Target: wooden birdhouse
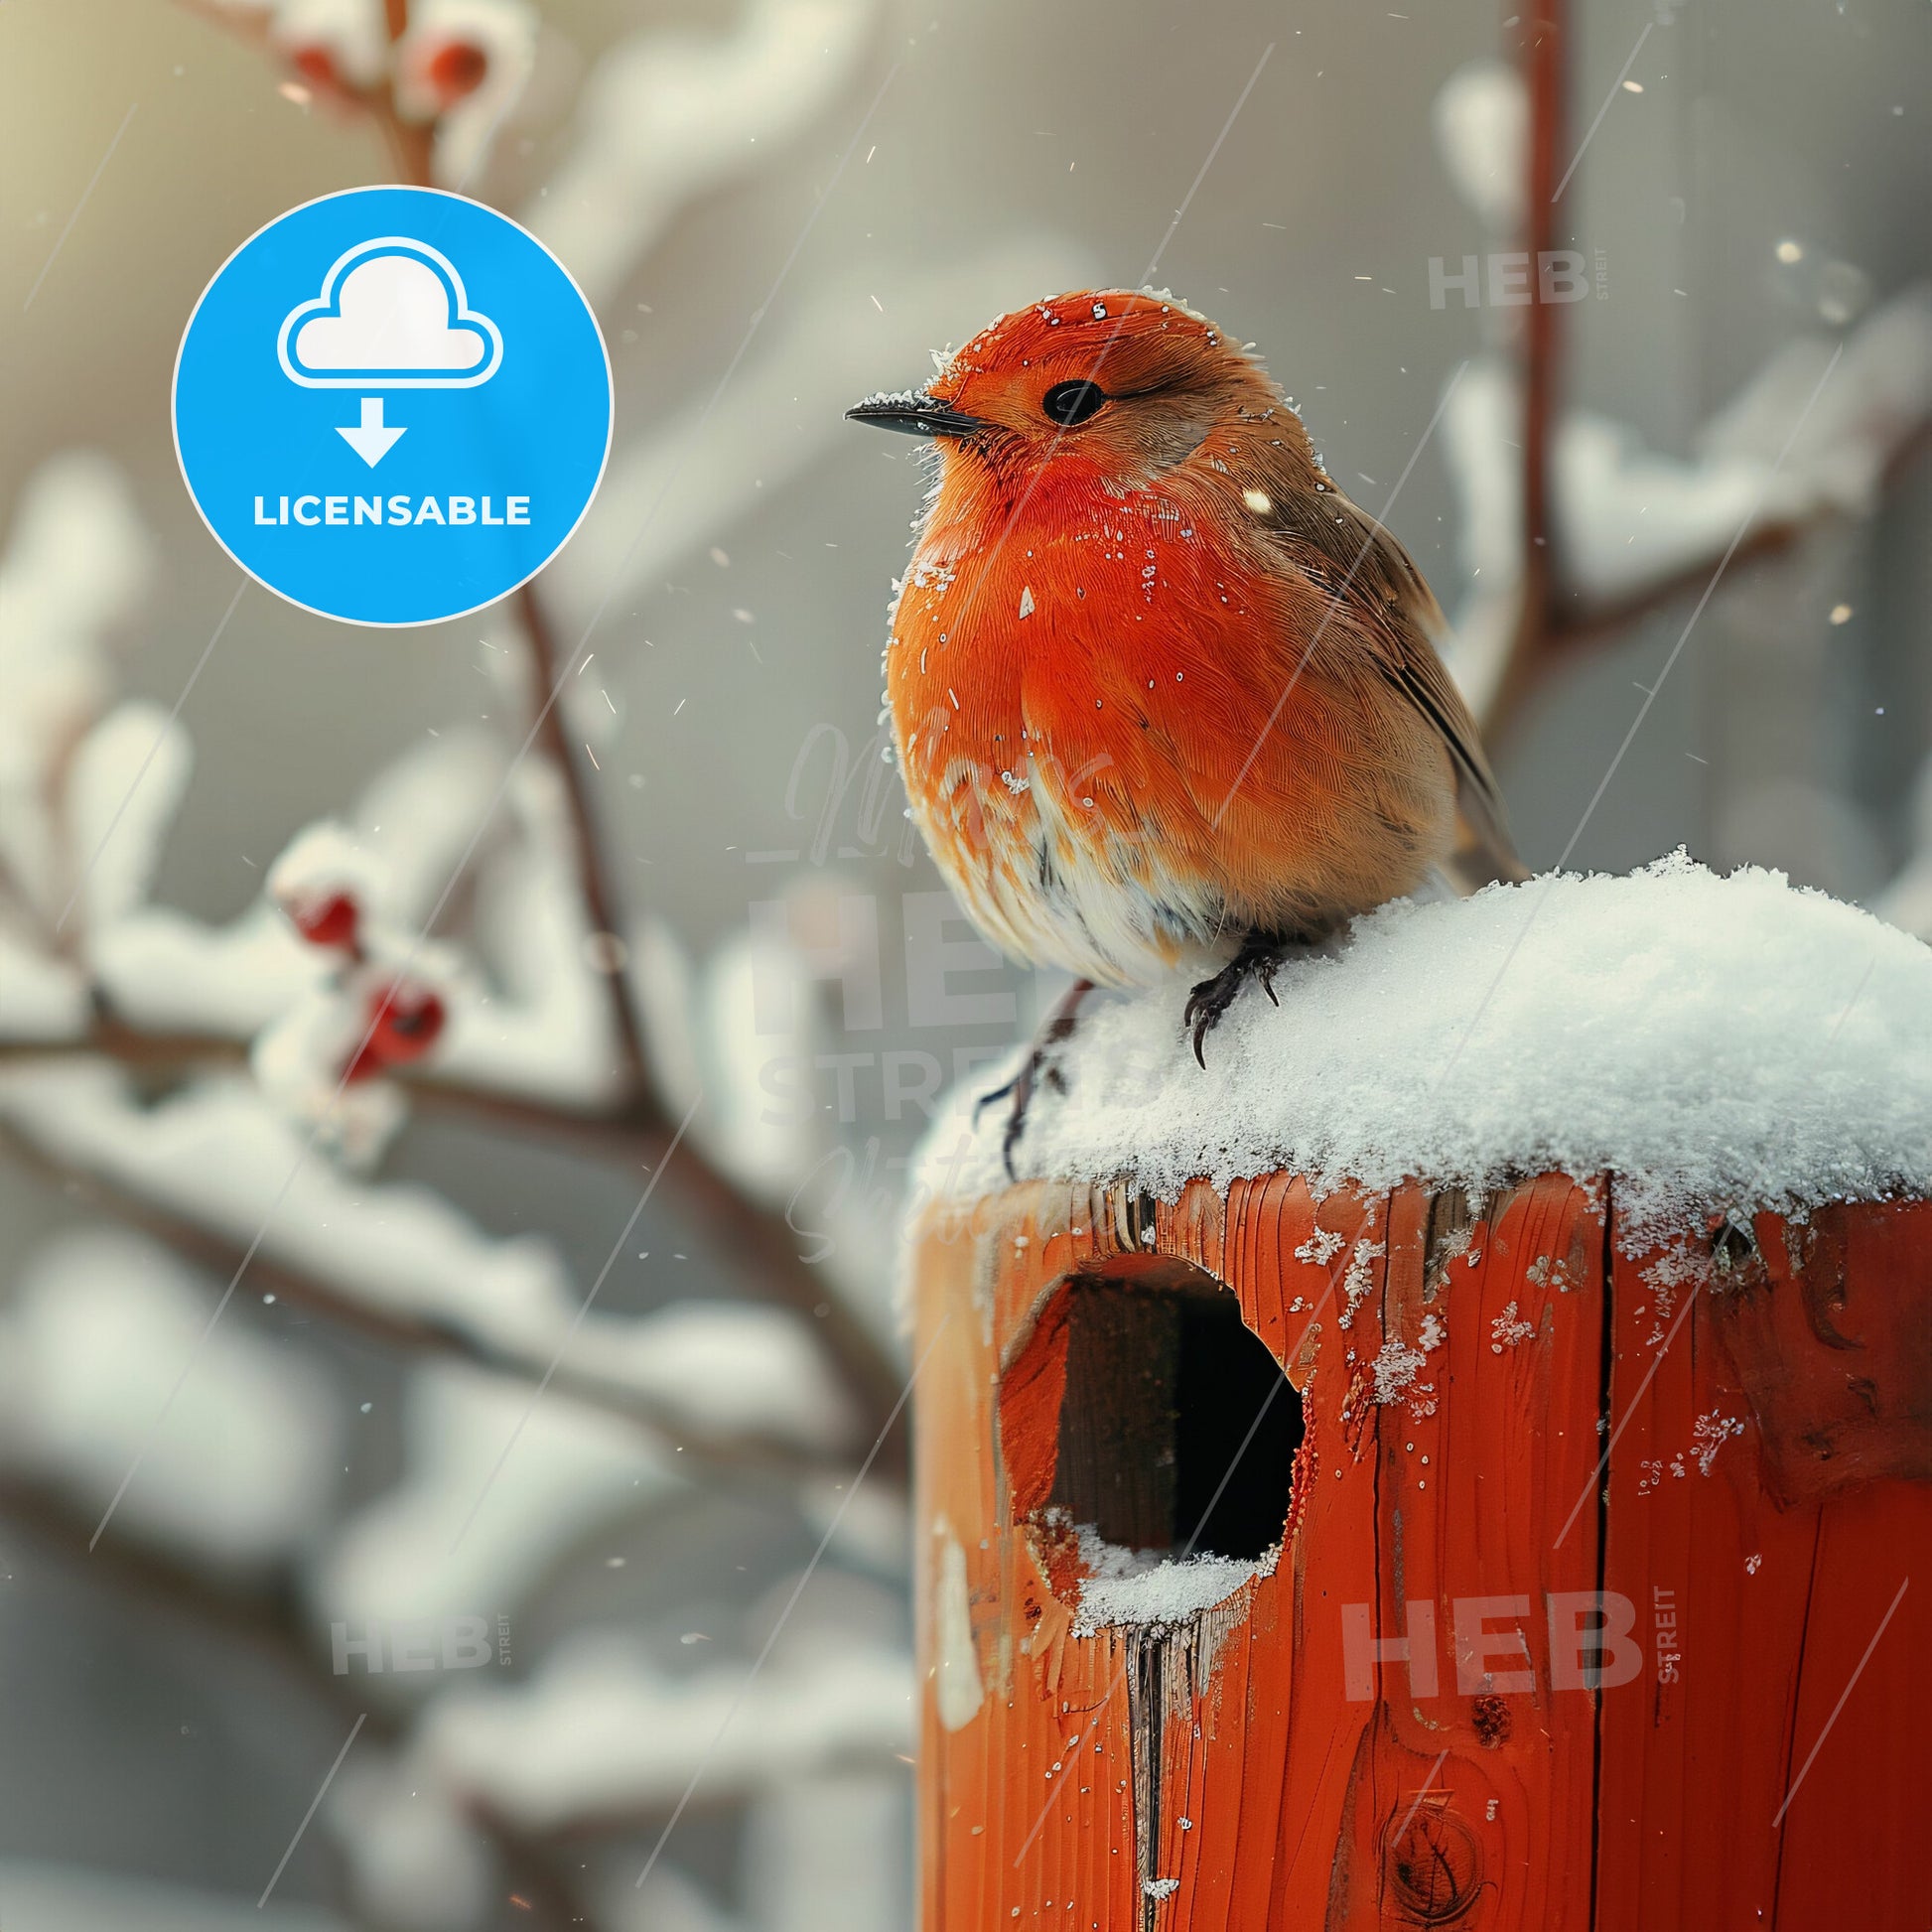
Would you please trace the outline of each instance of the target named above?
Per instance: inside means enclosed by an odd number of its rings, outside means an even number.
[[[999,1173],[998,1138],[934,1136],[911,1252],[924,1718],[919,1764],[923,1932],[1047,1925],[1126,1932],[1458,1926],[1489,1932],[1804,1932],[1932,1924],[1932,1864],[1920,1850],[1932,1741],[1932,1577],[1911,1581],[1932,1543],[1932,953],[1861,914],[1758,876],[1723,882],[1681,864],[1632,881],[1574,881],[1511,961],[1539,975],[1523,999],[1495,986],[1455,1072],[1414,1056],[1443,1014],[1401,1011],[1409,951],[1473,1002],[1535,889],[1377,916],[1342,958],[1308,963],[1192,1067],[1165,995],[1113,1006],[1086,1022],[1022,1138],[1019,1181]],[[1636,903],[1653,960],[1632,986],[1603,942]],[[1577,1037],[1493,1046],[1567,1000]],[[1413,1132],[1427,1178],[1396,1173],[1395,1132]],[[1869,956],[1868,1015],[1840,1013]],[[1700,1086],[1757,1065],[1747,1094]]]

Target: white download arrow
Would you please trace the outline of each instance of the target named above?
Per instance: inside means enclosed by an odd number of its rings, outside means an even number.
[[[338,432],[372,470],[406,431],[406,427],[385,427],[383,418],[384,404],[382,397],[362,397],[359,426],[338,426]]]

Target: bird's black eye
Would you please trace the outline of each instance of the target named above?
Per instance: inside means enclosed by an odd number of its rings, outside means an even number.
[[[1050,420],[1063,427],[1076,426],[1091,418],[1108,399],[1104,391],[1091,381],[1075,380],[1055,384],[1045,392],[1041,405],[1044,413]]]

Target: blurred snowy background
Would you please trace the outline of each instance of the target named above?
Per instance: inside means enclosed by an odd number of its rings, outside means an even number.
[[[1213,149],[1159,278],[1266,351],[1345,488],[1395,527],[1457,620],[1456,667],[1487,722],[1526,857],[1620,869],[1682,843],[1715,866],[1760,861],[1932,933],[1932,323],[1927,13],[1863,1],[1434,8],[897,5],[896,0],[423,0],[14,1],[0,12],[0,1922],[43,1928],[593,1925],[669,1932],[899,1932],[909,1922],[912,1532],[891,1276],[907,1154],[939,1091],[1001,1052],[1052,993],[977,949],[909,836],[876,722],[886,603],[922,483],[908,446],[844,424],[843,406],[1033,296],[1139,277]],[[265,220],[332,189],[396,177],[458,185],[519,216],[562,255],[600,311],[618,380],[618,444],[599,504],[533,597],[421,633],[356,630],[303,615],[242,580],[198,522],[174,467],[167,388],[182,324],[212,270]],[[1568,251],[1548,302],[1516,302],[1539,251]]]

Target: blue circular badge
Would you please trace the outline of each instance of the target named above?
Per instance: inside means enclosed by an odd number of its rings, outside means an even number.
[[[516,589],[554,557],[582,519],[601,480],[612,436],[613,384],[603,340],[585,298],[556,258],[513,220],[463,197],[415,187],[347,190],[290,210],[254,235],[217,271],[189,320],[177,360],[172,407],[178,455],[194,502],[217,541],[250,576],[302,609],[349,622],[388,626],[428,623],[472,613]]]

